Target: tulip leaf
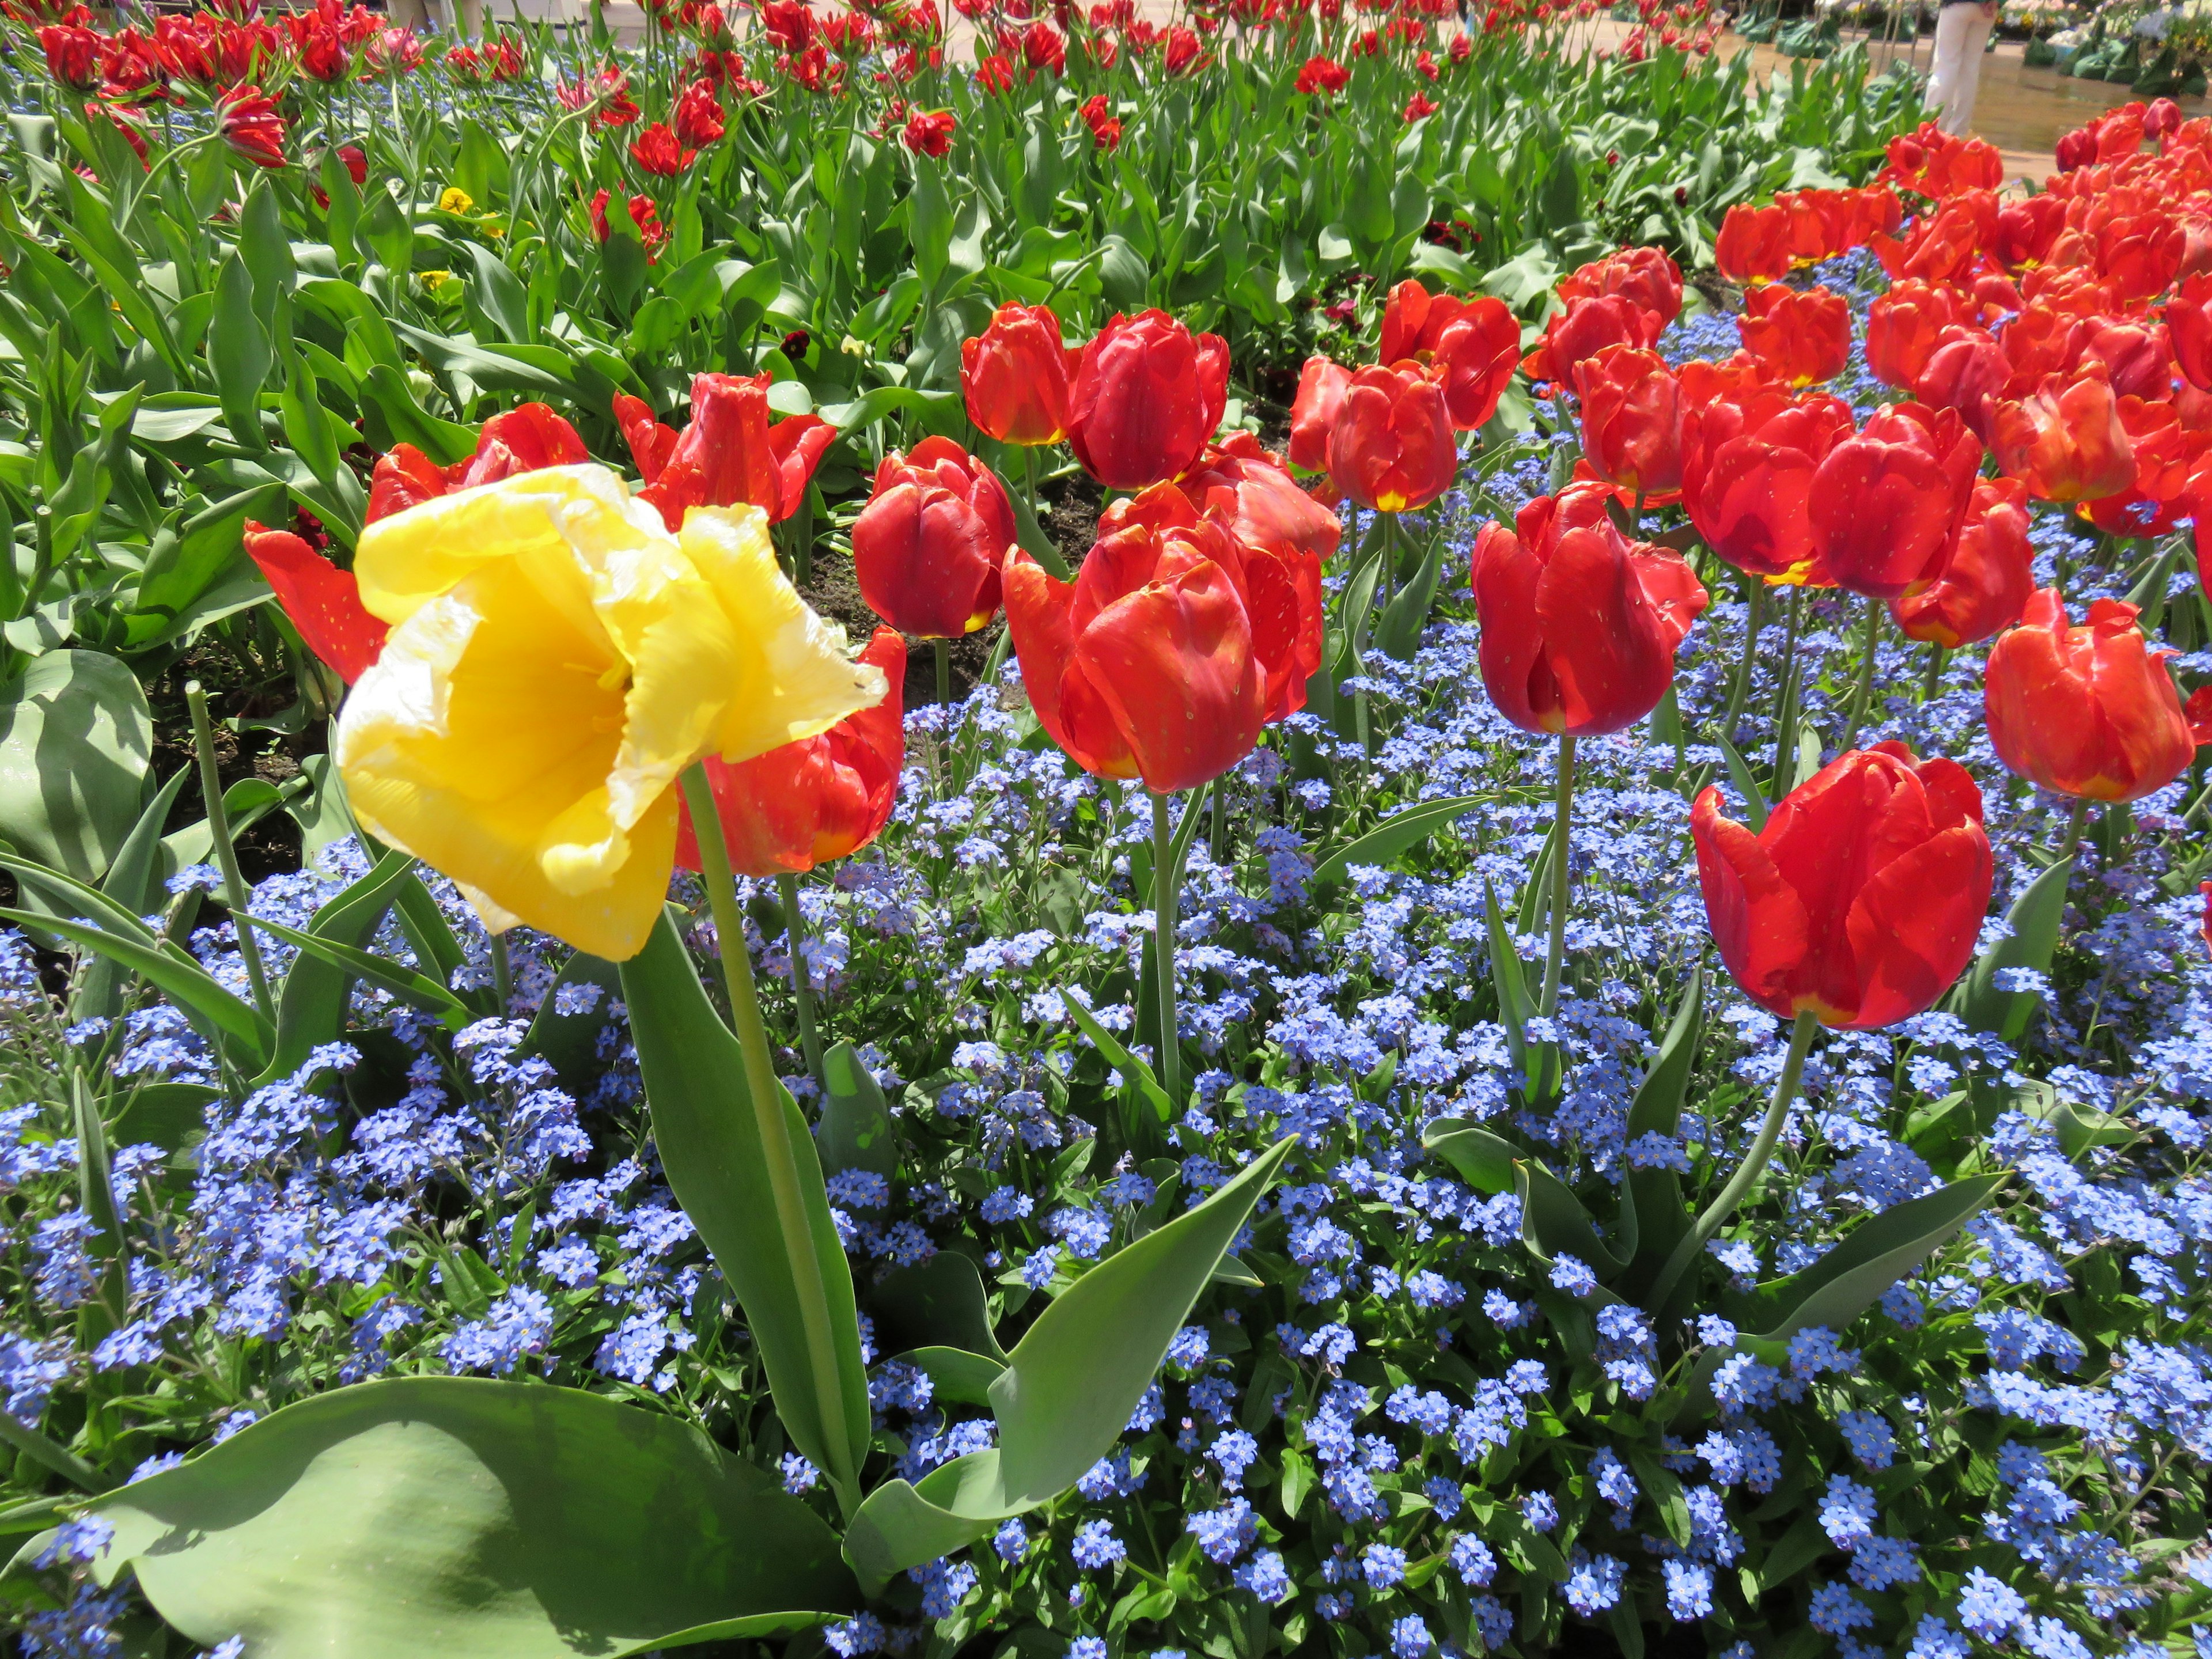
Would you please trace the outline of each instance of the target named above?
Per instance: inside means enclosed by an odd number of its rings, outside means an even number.
[[[337,1041],[343,1031],[356,973],[340,962],[303,948],[286,975],[277,1000],[276,1051],[257,1085],[264,1085],[291,1074],[318,1046]],[[369,872],[317,909],[307,933],[337,946],[357,949],[374,936],[394,902],[396,886],[413,872],[415,861],[411,855],[389,849]],[[396,964],[387,964],[394,971],[421,979]]]
[[[1632,1102],[1623,1135],[1630,1146],[1645,1134],[1656,1134],[1678,1144],[1682,1109],[1699,1048],[1702,1029],[1702,968],[1693,970],[1668,1028]],[[1632,1277],[1623,1290],[1633,1298],[1655,1277],[1681,1237],[1690,1221],[1676,1171],[1665,1166],[1640,1168],[1632,1165],[1625,1178],[1617,1234],[1619,1247],[1630,1261]]]
[[[153,721],[137,678],[120,659],[96,652],[65,648],[36,657],[13,679],[0,683],[0,838],[42,863],[88,883],[105,873],[140,819],[153,748]]]
[[[864,1170],[889,1178],[896,1170],[899,1141],[881,1089],[848,1041],[839,1041],[823,1054],[825,1094],[817,1144],[823,1168],[832,1173],[849,1169]]]
[[[730,1457],[698,1430],[672,1417],[568,1389],[473,1378],[416,1376],[341,1388],[288,1407],[177,1468],[130,1484],[94,1506],[117,1530],[95,1571],[109,1583],[127,1565],[165,1620],[204,1646],[242,1634],[257,1659],[413,1659],[426,1654],[465,1654],[507,1659],[613,1659],[719,1633],[787,1628],[854,1606],[855,1591],[829,1528],[769,1475]]]
[[[2048,867],[2025,890],[2007,912],[2008,934],[1984,951],[1954,995],[1954,1009],[1971,1030],[1995,1033],[2009,1043],[2022,1037],[2042,999],[2033,991],[2008,992],[1999,988],[1996,975],[2008,969],[2025,969],[2047,975],[2057,946],[2075,860],[2069,856]]]
[[[1074,574],[1054,543],[1041,527],[1023,491],[1007,490],[1007,498],[1013,510],[1017,531],[1017,541],[1055,580],[1072,581]]]
[[[1540,1162],[1523,1156],[1515,1161],[1515,1172],[1521,1204],[1523,1245],[1547,1268],[1561,1255],[1573,1256],[1591,1267],[1601,1280],[1611,1280],[1626,1265],[1605,1242],[1591,1217],[1573,1192]],[[1620,1298],[1601,1292],[1601,1300],[1610,1302]]]
[[[180,765],[153,795],[100,882],[100,895],[113,901],[125,915],[136,918],[161,908],[167,896],[162,880],[162,831],[170,812],[195,769]],[[120,964],[102,955],[84,968],[70,1005],[73,1019],[113,1016],[120,1011],[123,985]]]
[[[1448,823],[1482,805],[1490,797],[1471,794],[1420,803],[1388,818],[1370,830],[1321,860],[1309,879],[1309,889],[1317,897],[1342,885],[1353,865],[1382,866],[1415,846]]]
[[[1770,811],[1765,797],[1761,792],[1748,763],[1725,735],[1716,739],[1723,752],[1731,783],[1742,799],[1745,823],[1755,836],[1763,830]]]
[[[1061,1001],[1073,1021],[1123,1079],[1123,1090],[1134,1089],[1152,1108],[1161,1123],[1170,1122],[1174,1115],[1172,1104],[1149,1065],[1131,1053],[1082,1003],[1063,993]]]
[[[1515,1163],[1527,1155],[1522,1147],[1465,1119],[1441,1118],[1431,1123],[1423,1133],[1424,1148],[1445,1160],[1472,1188],[1493,1196],[1516,1188]]]
[[[257,1011],[232,994],[203,968],[165,940],[155,945],[79,921],[56,919],[16,909],[0,908],[0,920],[57,934],[79,945],[110,957],[176,1000],[186,1013],[221,1035],[224,1046],[232,1049],[242,1072],[258,1073],[276,1041],[274,1026]]]
[[[1500,1023],[1503,1027],[1513,1069],[1517,1078],[1528,1079],[1526,1026],[1533,1011],[1528,1000],[1512,936],[1508,932],[1495,890],[1486,874],[1484,878],[1485,915],[1492,980],[1498,997]]]
[[[1004,1361],[952,1346],[929,1346],[907,1351],[900,1357],[931,1376],[934,1399],[982,1406],[990,1405],[989,1389],[1006,1368]]]
[[[941,1249],[923,1263],[894,1270],[876,1286],[871,1296],[878,1347],[888,1353],[932,1347],[951,1347],[988,1358],[1002,1367],[1006,1357],[994,1332],[981,1275],[973,1259],[958,1249]]]
[[[301,953],[347,976],[365,979],[459,1030],[475,1018],[475,1012],[439,982],[401,964],[347,944],[342,939],[292,927],[246,912],[237,917],[292,945]],[[370,879],[381,873],[394,887],[409,872],[405,869],[386,869],[381,865]]]
[[[1534,933],[1547,917],[1555,880],[1553,867],[1558,854],[1562,820],[1555,810],[1540,848],[1522,885],[1516,913],[1515,931],[1519,936]]]
[[[1381,651],[1401,662],[1412,661],[1441,580],[1446,538],[1434,534],[1416,574],[1390,601],[1375,630],[1375,641]]]
[[[275,357],[269,337],[254,309],[252,278],[241,257],[235,250],[222,262],[216,285],[216,307],[208,332],[208,350],[227,424],[235,441],[253,453],[266,449],[258,400]]]
[[[553,1066],[563,1088],[581,1098],[598,1075],[597,1051],[599,1039],[611,1018],[611,1004],[621,997],[619,969],[615,963],[579,951],[564,964],[532,1021],[522,1053],[543,1058]],[[588,1000],[589,1006],[572,1012],[563,1012],[564,992]]]
[[[763,1359],[777,1413],[793,1447],[825,1474],[842,1498],[858,1501],[857,1478],[872,1433],[852,1275],[832,1220],[813,1138],[793,1102],[777,1091],[807,1233],[793,1240],[784,1235],[769,1164],[771,1152],[748,1091],[744,1051],[710,1001],[675,927],[664,913],[639,955],[621,964],[621,980],[656,1141],[671,1188],[736,1296]],[[806,1330],[809,1319],[827,1325],[836,1375],[817,1376]]]

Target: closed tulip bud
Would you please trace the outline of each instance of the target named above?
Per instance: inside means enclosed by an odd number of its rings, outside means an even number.
[[[1327,470],[1328,441],[1352,372],[1323,356],[1310,356],[1304,364],[1292,407],[1288,454],[1291,465],[1308,472]]]
[[[217,132],[222,143],[234,154],[254,165],[270,170],[285,166],[283,146],[287,129],[276,104],[255,85],[240,85],[222,93],[216,100]]]
[[[1769,282],[1787,275],[1792,265],[1790,219],[1787,210],[1776,207],[1755,207],[1741,204],[1729,208],[1715,244],[1715,262],[1720,274],[1735,283],[1753,283]]]
[[[2186,278],[2164,307],[2163,314],[2176,362],[2183,376],[2198,390],[2212,391],[2212,274],[2198,274]]]
[[[1331,480],[1342,493],[1359,505],[1394,514],[1425,507],[1442,495],[1454,480],[1458,459],[1443,392],[1432,377],[1406,363],[1393,368],[1372,367],[1357,371],[1347,385],[1328,441],[1328,464]]]
[[[1250,752],[1265,722],[1302,706],[1305,680],[1319,665],[1322,641],[1318,599],[1310,614],[1300,601],[1303,575],[1289,560],[1243,544],[1217,520],[1205,517],[1174,484],[1157,484],[1122,505],[1116,526],[1091,548],[1072,584],[1054,580],[1018,545],[1010,551],[1003,575],[1008,626],[1031,704],[1043,728],[1073,760],[1096,776],[1141,779],[1161,793],[1193,787],[1222,775]]]
[[[1817,564],[1810,510],[1816,469],[1838,441],[1852,434],[1850,412],[1839,400],[1824,395],[1794,399],[1777,388],[1751,387],[1734,391],[1686,414],[1683,423],[1683,499],[1696,529],[1719,558],[1749,574],[1831,585]]]
[[[2050,790],[2099,802],[2134,800],[2163,788],[2185,770],[2210,732],[2194,728],[2163,661],[2172,653],[2151,651],[2136,623],[2136,606],[2105,598],[2091,602],[2086,626],[2071,626],[2058,591],[2043,588],[2029,599],[2021,624],[2002,635],[1989,653],[1984,681],[1985,714],[1992,746],[2008,769]]]
[[[356,578],[315,552],[301,536],[287,531],[270,530],[250,520],[244,527],[244,548],[276,594],[279,605],[310,650],[334,670],[347,684],[354,684],[380,658],[389,629],[364,608]]]
[[[985,333],[963,343],[961,380],[968,416],[978,429],[1001,443],[1033,447],[1059,443],[1067,435],[1069,390],[1081,354],[1062,345],[1060,321],[1048,307],[1000,306]]]
[[[1459,430],[1474,430],[1489,421],[1519,362],[1519,324],[1504,301],[1486,295],[1468,301],[1451,295],[1431,296],[1419,281],[1408,279],[1392,290],[1382,325],[1379,356],[1385,365],[1412,360],[1431,368],[1443,386],[1450,423]]]
[[[1616,344],[1640,349],[1652,346],[1664,330],[1656,316],[1623,295],[1605,295],[1574,299],[1551,319],[1542,338],[1523,363],[1530,379],[1571,384],[1575,368],[1608,346]]]
[[[705,763],[733,872],[758,879],[805,872],[865,848],[886,826],[896,799],[903,762],[902,690],[908,657],[906,643],[896,628],[878,628],[856,660],[880,671],[888,688],[881,702],[848,715],[827,731],[733,763],[709,756]],[[681,803],[675,862],[687,871],[702,869],[695,828]]]
[[[617,413],[645,487],[637,495],[657,507],[671,531],[680,530],[685,513],[694,507],[757,506],[773,524],[790,518],[802,503],[815,468],[836,434],[834,427],[813,415],[790,416],[771,422],[767,395],[771,377],[700,374],[693,380],[690,420],[680,433],[658,423],[636,400],[624,400]]]
[[[1650,714],[1672,684],[1675,650],[1710,599],[1680,557],[1624,538],[1607,510],[1619,493],[1601,483],[1571,483],[1556,497],[1538,497],[1522,508],[1512,530],[1493,521],[1481,531],[1474,553],[1472,586],[1480,624],[1480,662],[1486,686],[1501,714],[1527,731],[1580,738],[1619,731]]]
[[[903,634],[933,639],[957,637],[984,627],[1000,609],[1001,564],[1017,534],[1012,508],[1003,486],[990,470],[945,437],[926,437],[905,455],[893,450],[879,466],[871,499],[852,528],[854,572],[863,600]]]
[[[1991,448],[2002,471],[2025,482],[2031,495],[2049,501],[2069,503],[2114,494],[2127,488],[2135,476],[2132,453],[2112,386],[2094,375],[2066,382],[2052,375],[2027,398],[2001,399],[1991,405]]]
[[[1966,319],[1966,311],[1954,289],[1905,277],[1895,283],[1869,306],[1866,332],[1868,368],[1879,380],[1903,391],[1912,392],[1936,349],[1943,329]]]
[[[1852,324],[1847,302],[1822,285],[1802,293],[1777,284],[1750,289],[1737,325],[1745,348],[1778,378],[1798,388],[1834,378],[1849,362]]]
[[[1597,477],[1651,501],[1671,497],[1681,484],[1680,386],[1674,373],[1656,352],[1613,345],[1577,367],[1574,379],[1582,409],[1583,452]]]
[[[1914,592],[1933,580],[1971,499],[1982,447],[1954,412],[1908,404],[1881,408],[1856,434],[1837,443],[1819,465],[1813,482],[1810,514],[1816,554],[1831,580],[1850,591],[1886,600]]]
[[[2016,480],[1978,478],[1966,519],[1937,578],[1916,595],[1889,600],[1890,613],[1906,636],[1952,649],[1987,638],[2020,619],[2034,589],[2025,487]]]
[[[1993,861],[1978,789],[1966,769],[1943,757],[1917,761],[1902,743],[1844,753],[1782,799],[1757,833],[1722,814],[1718,790],[1707,787],[1694,804],[1691,827],[1709,925],[1724,965],[1753,1002],[1785,1021],[1808,1011],[1831,1028],[1867,1030],[1893,1024],[1930,1009],[1971,962],[1993,889]]]
[[[1117,313],[1084,349],[1070,390],[1067,437],[1079,461],[1095,480],[1109,489],[1136,490],[1172,478],[1192,465],[1218,428],[1224,413],[1229,361],[1226,342],[1212,334],[1194,337],[1184,324],[1154,308],[1129,318]]]

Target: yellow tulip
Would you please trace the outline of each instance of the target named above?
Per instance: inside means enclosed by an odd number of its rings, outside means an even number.
[[[452,877],[494,931],[522,921],[606,959],[627,959],[641,948],[663,903],[673,864],[680,772],[712,752],[734,762],[822,732],[884,695],[882,672],[851,660],[842,630],[807,608],[776,564],[763,514],[753,507],[693,508],[677,536],[607,468],[587,465],[540,470],[434,499],[366,528],[354,564],[366,608],[393,626],[380,658],[354,687],[340,714],[333,753],[361,827]]]

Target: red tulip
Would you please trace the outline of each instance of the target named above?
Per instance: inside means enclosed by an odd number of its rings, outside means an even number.
[[[1027,307],[1011,303],[999,307],[984,334],[963,342],[961,385],[969,420],[980,430],[1000,442],[1033,447],[1059,443],[1067,434],[1069,392],[1082,354],[1062,345],[1060,320],[1048,306]]]
[[[2199,390],[2212,390],[2212,273],[2201,273],[2186,278],[2166,305],[2163,313],[2172,347],[2182,375]]]
[[[720,140],[726,130],[726,117],[711,81],[703,78],[693,82],[678,100],[673,118],[676,137],[681,145],[691,147],[695,150]]]
[[[378,659],[389,630],[386,623],[366,611],[354,574],[331,563],[294,532],[269,529],[249,520],[244,530],[244,547],[275,592],[280,605],[309,648],[350,685]]]
[[[1638,349],[1651,347],[1664,330],[1656,315],[1621,294],[1577,298],[1551,319],[1541,340],[1522,365],[1532,380],[1571,384],[1575,368],[1607,346],[1618,344]]]
[[[286,164],[283,150],[285,127],[274,101],[263,95],[258,86],[241,84],[222,93],[216,101],[220,141],[236,155],[260,167],[276,169]]]
[[[1328,441],[1352,373],[1324,356],[1316,355],[1306,359],[1291,410],[1288,456],[1291,465],[1309,472],[1327,470]]]
[[[2212,732],[2194,729],[2163,661],[2172,653],[2150,651],[2136,624],[2137,607],[2106,598],[2091,602],[2087,626],[2071,626],[2057,589],[2042,589],[2030,598],[2021,624],[2002,636],[1990,652],[1985,669],[1984,704],[1990,743],[2007,768],[2049,790],[2101,802],[2133,800],[2166,787],[2190,765],[2197,748]]]
[[[1419,281],[1408,278],[1392,290],[1382,325],[1379,356],[1384,365],[1413,360],[1431,368],[1443,386],[1451,425],[1460,430],[1474,430],[1489,421],[1518,363],[1520,330],[1516,318],[1502,301],[1486,295],[1467,301],[1450,295],[1431,296]]]
[[[591,459],[585,444],[571,425],[544,404],[531,403],[490,417],[481,428],[475,453],[451,467],[441,467],[415,447],[401,442],[375,463],[364,521],[369,524],[447,493],[549,467],[581,464]]]
[[[630,219],[637,230],[648,264],[658,264],[658,250],[667,240],[667,232],[659,221],[657,205],[650,196],[639,194],[629,197],[626,204]],[[606,210],[612,198],[605,188],[596,191],[586,207],[595,241],[604,246],[609,240],[610,231]]]
[[[1135,490],[1171,478],[1190,466],[1219,425],[1224,410],[1229,361],[1226,343],[1212,333],[1195,337],[1181,322],[1154,308],[1129,318],[1118,313],[1083,349],[1068,397],[1068,439],[1079,461],[1094,479],[1109,489]]]
[[[881,703],[848,716],[828,731],[733,764],[709,756],[705,763],[733,870],[755,879],[805,872],[863,848],[878,836],[892,813],[903,761],[902,693],[907,663],[907,645],[896,629],[878,628],[858,660],[882,669],[889,687]],[[686,870],[700,870],[699,847],[687,810],[679,819],[676,861]]]
[[[1723,561],[1747,574],[1832,585],[1820,569],[1809,509],[1816,470],[1838,441],[1852,434],[1850,410],[1838,399],[1822,395],[1794,399],[1776,387],[1741,387],[1689,410],[1683,418],[1683,501],[1699,534]]]
[[[1444,394],[1433,379],[1406,363],[1393,368],[1372,367],[1358,370],[1348,380],[1328,442],[1329,478],[1339,490],[1359,505],[1394,514],[1425,507],[1442,495],[1453,482],[1458,462]]]
[[[2122,426],[2129,438],[2135,476],[2127,489],[2083,503],[2080,509],[2100,529],[2115,537],[2153,538],[2166,534],[2197,512],[2191,488],[2197,471],[2212,442],[2212,434],[2185,425],[2176,404],[2123,395],[2117,404]]]
[[[1317,600],[1310,614],[1299,601],[1304,578],[1290,560],[1239,543],[1218,521],[1203,516],[1174,484],[1158,484],[1123,505],[1116,526],[1093,546],[1072,584],[1051,579],[1023,549],[1011,550],[1003,575],[1008,626],[1033,708],[1051,738],[1084,769],[1107,778],[1141,777],[1149,788],[1164,793],[1206,782],[1236,765],[1252,748],[1263,725],[1303,706],[1305,681],[1319,665],[1322,635]]]
[[[1593,483],[1569,484],[1557,497],[1539,496],[1522,508],[1512,530],[1492,521],[1481,531],[1474,552],[1472,585],[1480,624],[1480,660],[1485,683],[1500,713],[1527,731],[1580,738],[1619,731],[1650,714],[1672,684],[1675,651],[1710,598],[1680,557],[1623,538],[1607,510],[1618,491]]]
[[[1982,795],[1965,768],[1941,757],[1917,762],[1902,743],[1844,753],[1779,802],[1759,833],[1721,814],[1719,791],[1708,787],[1695,801],[1691,824],[1709,925],[1723,963],[1753,1002],[1785,1021],[1808,1011],[1830,1027],[1860,1030],[1886,1026],[1929,1010],[1971,962],[1993,887],[1993,857],[1982,823]]]
[[[2112,495],[2128,488],[2135,475],[2131,450],[2111,386],[2093,375],[2065,383],[2054,374],[2027,398],[1998,399],[1990,406],[1991,448],[2003,472],[2021,479],[2037,499],[2065,503]]]
[[[1823,286],[1801,293],[1776,283],[1750,289],[1737,325],[1745,349],[1778,378],[1797,388],[1832,379],[1848,364],[1851,339],[1851,318],[1845,301]]]
[[[1890,614],[1908,637],[1953,648],[1983,640],[2019,620],[2033,590],[2033,550],[2027,540],[2028,516],[2025,487],[2016,480],[1977,478],[1966,519],[1936,580],[1915,595],[1889,600]]]
[[[1952,410],[1985,445],[1990,442],[1994,410],[2009,386],[2012,371],[2005,350],[1988,331],[1969,325],[1952,325],[1941,329],[1935,349],[1914,386],[1914,398],[1925,406]]]
[[[761,507],[771,522],[781,522],[797,511],[821,457],[836,437],[836,428],[813,415],[790,416],[771,423],[767,396],[771,377],[701,374],[693,379],[690,421],[679,434],[656,422],[641,401],[618,394],[616,412],[646,488],[637,493],[658,509],[669,530],[677,531],[690,507],[749,504]]]
[[[1758,283],[1786,276],[1791,267],[1791,229],[1788,210],[1775,207],[1755,207],[1741,204],[1729,208],[1715,244],[1715,264],[1720,273],[1732,282]]]
[[[81,93],[91,90],[100,83],[101,38],[91,30],[66,24],[38,27],[35,35],[43,51],[49,76],[58,82]]]
[[[925,638],[957,637],[984,627],[998,611],[1000,597],[1000,566],[1017,534],[1013,511],[1004,488],[990,470],[945,437],[925,437],[908,455],[891,451],[880,465],[871,499],[852,528],[854,568],[863,599],[899,631]]]
[[[1596,475],[1654,503],[1670,499],[1680,485],[1680,386],[1674,374],[1656,352],[1612,345],[1576,368],[1574,380],[1582,407],[1583,452]]]
[[[1902,391],[1912,392],[1936,349],[1942,330],[1966,319],[1966,311],[1954,289],[1905,277],[1896,282],[1869,306],[1866,334],[1867,365],[1877,379]]]
[[[1239,431],[1203,453],[1198,464],[1176,481],[1178,488],[1207,515],[1224,524],[1248,548],[1266,550],[1282,558],[1310,558],[1313,584],[1312,602],[1318,615],[1320,565],[1336,552],[1343,531],[1338,516],[1301,488],[1278,459],[1265,450],[1250,433]],[[1126,503],[1116,501],[1101,516],[1102,527],[1122,511]]]
[[[1559,282],[1558,294],[1563,304],[1571,307],[1580,299],[1619,295],[1656,319],[1658,325],[1651,336],[1652,340],[1680,315],[1684,286],[1680,268],[1662,249],[1649,246],[1623,248],[1601,260],[1587,263]]]
[[[1810,509],[1814,547],[1826,574],[1839,587],[1887,600],[1917,592],[1937,575],[1954,533],[1970,504],[1981,458],[1981,446],[1954,412],[1906,404],[1883,406],[1856,434],[1835,444],[1814,475]]]

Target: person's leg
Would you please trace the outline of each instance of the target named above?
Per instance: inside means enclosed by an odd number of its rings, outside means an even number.
[[[1943,122],[1943,131],[1960,137],[1969,134],[1984,58],[1995,21],[1984,15],[1980,5],[1959,5],[1948,9],[1966,15],[1967,21],[1961,32],[1960,57]]]
[[[1978,9],[1966,4],[1948,4],[1939,9],[1930,59],[1930,76],[1925,103],[1936,112],[1939,126],[1948,131],[1948,117],[1955,96],[1961,65],[1960,41],[1968,15]]]

